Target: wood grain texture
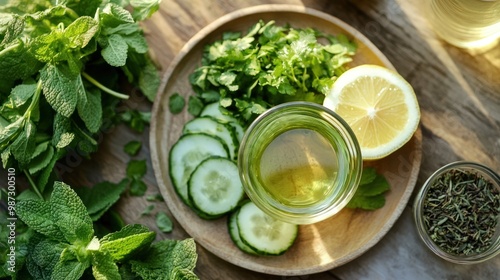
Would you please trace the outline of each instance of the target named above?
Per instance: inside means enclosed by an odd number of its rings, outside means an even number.
[[[361,32],[380,49],[393,65],[414,87],[420,104],[422,116],[421,122],[423,151],[421,168],[417,180],[417,189],[433,171],[444,164],[457,160],[469,160],[484,163],[500,173],[500,46],[479,55],[450,46],[435,36],[427,24],[420,0],[271,0],[163,0],[159,12],[143,24],[154,56],[163,74],[187,41],[207,25],[225,15],[238,9],[261,4],[291,4],[305,6],[319,10],[341,19]],[[198,246],[199,257],[196,270],[201,279],[320,279],[500,279],[500,256],[479,265],[465,266],[448,263],[433,255],[418,238],[411,214],[410,202],[402,215],[383,239],[360,257],[340,267],[321,273],[299,276],[275,276],[250,271],[227,262]],[[151,164],[147,131],[140,135],[133,133],[122,127],[100,133],[100,151],[89,161],[74,155],[64,158],[59,168],[63,169],[66,180],[73,185],[87,185],[103,180],[119,181],[123,176],[129,158],[122,150],[123,145],[132,139],[140,139],[145,144],[136,159],[148,159],[148,172],[146,176],[149,194],[159,193]],[[154,212],[164,211],[173,217],[166,204],[157,202],[152,216],[139,215],[149,203],[144,197],[131,197],[125,196],[116,207],[128,223],[143,223],[155,230]],[[158,233],[158,239],[168,238],[181,239],[190,237],[174,218],[174,231],[170,234]],[[151,104],[137,97],[123,106],[151,109]]]

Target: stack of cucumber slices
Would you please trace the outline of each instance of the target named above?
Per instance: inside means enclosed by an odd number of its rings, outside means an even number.
[[[244,129],[236,119],[224,114],[220,111],[218,102],[206,105],[199,116],[186,123],[183,128],[181,136],[170,151],[169,160],[169,172],[175,190],[184,203],[190,207],[201,218],[209,220],[228,215],[228,227],[231,238],[239,249],[249,254],[262,255],[280,255],[290,248],[297,236],[299,226],[282,222],[267,215],[247,199],[240,178],[236,162],[239,145],[244,133]]]

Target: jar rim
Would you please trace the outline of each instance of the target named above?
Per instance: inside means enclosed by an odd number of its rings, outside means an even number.
[[[360,148],[353,131],[343,119],[330,109],[319,104],[305,101],[295,101],[279,104],[267,110],[256,118],[249,127],[241,141],[238,158],[238,164],[241,180],[248,197],[263,211],[277,219],[296,224],[309,224],[323,220],[337,213],[345,206],[355,193],[361,177],[362,161]],[[286,124],[279,119],[289,120],[290,115],[295,117],[312,118],[308,114],[318,118],[313,121],[327,126],[337,131],[340,138],[334,141],[344,141],[342,145],[347,146],[345,156],[345,163],[342,168],[342,172],[351,171],[349,175],[342,175],[345,180],[346,189],[337,200],[328,201],[325,207],[296,208],[287,206],[273,199],[263,191],[256,178],[257,174],[252,173],[251,159],[259,152],[254,152],[256,145],[262,144],[264,146],[272,141],[276,136],[288,131],[290,127],[303,128],[310,128],[301,126],[301,122],[293,122]],[[261,140],[268,134],[273,135],[272,139]],[[305,114],[305,117],[300,114]]]

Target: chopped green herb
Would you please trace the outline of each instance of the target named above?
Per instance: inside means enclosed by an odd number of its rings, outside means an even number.
[[[151,204],[149,205],[142,211],[141,216],[144,215],[150,215],[153,210],[154,210],[155,206],[154,204]]]
[[[293,100],[301,100],[321,103],[337,77],[345,71],[345,65],[351,61],[351,56],[356,52],[356,45],[344,35],[332,36],[311,28],[295,28],[288,26],[277,26],[274,21],[265,22],[260,20],[244,34],[232,32],[225,33],[221,39],[205,47],[202,59],[202,65],[193,72],[189,78],[197,96],[202,99],[204,103],[219,101],[221,106],[227,109],[232,116],[247,124],[260,113],[274,105]]]
[[[128,155],[133,156],[137,155],[140,150],[142,146],[142,142],[133,140],[135,141],[133,141],[128,142],[124,147],[124,150]]]
[[[169,109],[172,114],[176,114],[180,113],[183,109],[185,105],[185,100],[178,92],[175,93],[169,97]]]
[[[158,212],[156,215],[156,223],[159,229],[163,232],[167,233],[171,232],[173,228],[173,224],[171,220],[167,215],[166,213],[162,212]]]

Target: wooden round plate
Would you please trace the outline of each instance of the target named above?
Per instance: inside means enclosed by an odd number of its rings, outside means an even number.
[[[386,204],[383,208],[373,211],[345,209],[333,217],[312,225],[300,226],[299,234],[295,244],[284,255],[269,257],[253,256],[242,252],[235,246],[229,237],[226,218],[210,221],[201,219],[180,200],[172,186],[169,175],[168,157],[170,148],[177,140],[181,134],[182,127],[191,117],[185,110],[180,114],[172,115],[168,108],[168,99],[175,91],[186,97],[194,94],[187,78],[200,64],[203,47],[207,44],[220,39],[224,31],[245,31],[259,20],[275,20],[279,25],[288,23],[295,28],[312,27],[330,34],[345,34],[356,41],[359,48],[351,66],[369,63],[394,68],[387,58],[362,34],[342,21],[327,14],[300,6],[282,5],[264,5],[239,10],[224,16],[204,28],[188,42],[172,62],[164,77],[157,97],[154,103],[150,137],[151,155],[158,186],[173,215],[188,233],[203,247],[226,261],[251,270],[275,275],[301,275],[321,272],[344,264],[359,256],[378,242],[392,226],[405,207],[414,188],[420,167],[421,157],[421,133],[420,129],[405,146],[384,159],[365,163],[374,167],[387,178],[391,186],[391,190],[386,196]]]

